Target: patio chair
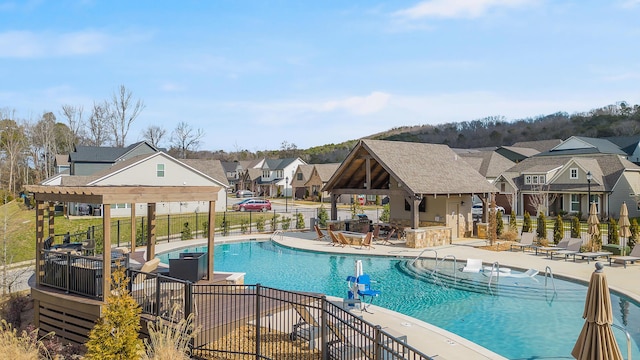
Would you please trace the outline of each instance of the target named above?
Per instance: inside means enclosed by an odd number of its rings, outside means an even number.
[[[390,242],[390,238],[392,237],[396,230],[394,229],[396,228],[392,228],[387,234],[387,236],[381,240],[383,245],[392,245],[394,244]]]
[[[309,349],[315,349],[315,339],[319,336],[320,330],[320,326],[318,322],[306,306],[299,304],[292,304],[293,309],[299,314],[299,321],[293,325],[292,331],[289,336],[292,341],[295,341],[299,338],[309,341]]]
[[[533,249],[535,245],[533,243],[535,236],[535,234],[531,232],[523,232],[519,243],[515,243],[511,245],[510,250],[513,251],[514,247],[517,248],[521,248],[523,252],[527,249]]]
[[[95,255],[96,246],[96,242],[95,239],[87,239],[82,241],[81,250],[84,255],[87,256],[91,255],[91,256]]]
[[[322,232],[318,225],[314,225],[314,228],[316,232],[317,236],[315,240],[323,241],[326,240],[330,240],[330,237]]]
[[[556,255],[561,256],[559,255],[564,255],[566,262],[567,256],[574,255],[579,252],[582,245],[582,238],[570,238],[565,249],[553,250],[549,251],[550,257],[553,261],[553,256]]]
[[[550,251],[552,251],[565,250],[568,245],[569,241],[569,238],[563,238],[557,245],[551,246],[534,246],[535,251],[536,255],[537,255],[539,251],[541,252],[545,252],[548,257]]]
[[[360,249],[361,247],[361,249],[365,247],[369,249],[375,248],[372,245],[373,232],[368,232],[363,240]]]
[[[357,285],[358,289],[357,292],[360,297],[362,297],[363,301],[362,310],[368,312],[366,304],[366,297],[369,297],[369,307],[374,299],[373,298],[377,297],[381,294],[381,290],[375,290],[371,289],[371,282],[369,274],[363,274],[357,277]]]
[[[482,260],[480,259],[476,259],[469,258],[467,261],[466,265],[463,267],[462,271],[464,272],[479,273],[482,269]]]
[[[160,258],[155,258],[145,262],[142,266],[139,274],[138,272],[132,280],[132,285],[131,289],[132,295],[135,293],[140,293],[143,307],[146,306],[150,306],[152,298],[154,297],[155,291],[154,287],[155,283],[155,279],[149,279],[148,274],[156,270],[160,262]],[[133,296],[137,298],[139,296]]]
[[[331,241],[330,245],[335,246],[339,246],[344,247],[344,246],[340,241],[335,233],[330,229],[327,230],[327,231],[331,240]]]
[[[628,256],[619,256],[613,257],[609,260],[611,265],[611,262],[622,262],[624,266],[625,269],[626,267],[627,262],[629,262],[633,264],[637,261],[640,261],[640,246],[636,245],[637,246],[634,246],[632,250]]]
[[[338,241],[340,242],[340,246],[343,247],[348,246],[346,245],[351,245],[349,241],[346,238],[341,232],[338,232],[337,235]]]

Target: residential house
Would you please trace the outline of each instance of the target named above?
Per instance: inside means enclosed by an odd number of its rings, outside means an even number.
[[[75,146],[74,151],[69,154],[70,174],[82,176],[87,175],[91,175],[97,172],[110,167],[117,162],[126,160],[139,155],[156,153],[162,150],[145,141],[142,141],[125,147],[79,146]]]
[[[311,189],[305,185],[310,177],[315,165],[311,164],[302,164],[297,167],[290,183],[291,187],[292,187],[295,199],[308,199],[312,194]]]
[[[326,164],[315,164],[311,173],[305,184],[305,188],[309,189],[309,194],[317,201],[324,201],[330,199],[329,193],[323,190],[324,185],[329,181],[340,165],[339,163],[330,163]],[[338,202],[346,202],[343,200],[337,199]],[[344,197],[350,199],[350,197],[346,196]]]
[[[69,155],[67,154],[57,154],[56,156],[55,154],[54,165],[54,174],[67,173],[71,172],[70,171]]]
[[[59,174],[42,182],[41,185],[82,186],[111,186],[115,185],[140,186],[213,186],[221,188],[216,205],[216,211],[225,211],[227,206],[226,199],[226,189],[228,185],[220,162],[216,160],[178,160],[163,152],[156,152],[151,154],[143,154],[120,161],[91,175],[77,175]],[[208,201],[200,202],[180,202],[158,203],[157,214],[199,212],[197,211],[208,212]],[[100,215],[99,204],[68,203],[68,215]],[[111,216],[131,216],[131,203],[122,203],[120,204],[111,204]],[[146,209],[145,204],[136,204],[136,215],[146,215]]]
[[[578,154],[559,156],[535,156],[522,161],[506,171],[497,178],[494,184],[502,196],[497,198],[507,202],[497,203],[502,206],[509,205],[516,209],[517,215],[523,215],[525,211],[534,216],[540,211],[549,216],[568,213],[573,214],[581,214],[584,220],[588,213],[588,195],[591,194],[591,202],[596,202],[600,217],[616,216],[623,201],[627,203],[630,217],[640,216],[640,166],[632,163],[619,154],[606,154],[598,153],[590,146],[586,146],[591,153],[587,154],[577,151]],[[560,152],[575,152],[568,149],[555,149]],[[577,144],[584,144],[581,139],[575,139]]]
[[[246,169],[257,167],[261,166],[264,159],[260,160],[246,161],[237,161],[229,162],[225,161],[221,162],[226,175],[229,186],[229,190],[234,192],[238,190],[245,189],[249,188],[246,186],[250,186],[250,182],[246,182]]]
[[[391,222],[404,224],[412,229],[445,227],[451,231],[450,238],[454,239],[471,233],[473,227],[472,212],[472,196],[477,193],[486,197],[497,190],[485,178],[459,155],[446,145],[374,140],[365,139],[359,141],[326,184],[323,189],[331,194],[331,219],[335,220],[337,216],[336,198],[343,194],[389,195]]]
[[[640,135],[635,135],[633,136],[607,137],[603,138],[611,142],[619,147],[623,151],[627,154],[627,159],[630,161],[640,165]]]
[[[511,161],[515,163],[519,162],[525,159],[540,153],[541,152],[533,148],[529,148],[510,146],[502,146],[495,150],[496,154],[497,153]]]
[[[263,196],[274,197],[280,195],[290,197],[292,193],[292,189],[290,183],[298,166],[306,164],[301,158],[288,158],[284,159],[265,159],[259,168],[255,167],[261,172],[259,177],[255,177],[255,172],[249,172],[250,177],[253,182],[253,191]]]
[[[619,146],[608,140],[603,138],[594,138],[578,136],[573,136],[563,141],[563,142],[547,151],[539,153],[535,156],[588,156],[598,154],[614,154],[622,156],[626,158],[627,154]]]

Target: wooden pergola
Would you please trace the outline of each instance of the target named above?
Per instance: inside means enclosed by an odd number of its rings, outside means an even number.
[[[70,202],[102,204],[103,242],[103,261],[102,294],[109,294],[111,290],[111,228],[111,204],[131,203],[131,252],[135,251],[136,234],[135,205],[141,203],[146,203],[148,219],[146,259],[152,259],[155,255],[156,229],[156,204],[165,202],[192,201],[209,201],[209,223],[207,236],[208,242],[207,267],[207,280],[213,280],[214,264],[215,203],[221,187],[213,186],[53,186],[31,185],[25,187],[28,192],[33,193],[36,204],[36,284],[40,286],[39,282],[41,269],[40,256],[44,246],[45,235],[44,222],[46,209],[48,217],[48,236],[53,236],[55,232],[54,215],[54,202]]]

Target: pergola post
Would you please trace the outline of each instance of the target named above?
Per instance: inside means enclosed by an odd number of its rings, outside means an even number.
[[[208,257],[207,274],[207,278],[210,282],[214,280],[214,245],[215,223],[215,201],[209,201],[209,213],[207,238],[208,240]]]
[[[337,199],[339,195],[335,194],[336,193],[331,193],[331,207],[330,216],[331,220],[337,220]]]
[[[131,253],[135,253],[136,243],[136,235],[137,237],[136,228],[136,203],[131,203],[131,208],[130,221],[131,225],[130,238],[130,243]]]
[[[103,258],[102,281],[102,285],[103,289],[102,292],[104,301],[110,293],[111,289],[111,239],[110,212],[111,208],[110,204],[103,204],[103,217],[102,221],[103,229]]]
[[[413,197],[412,206],[412,221],[411,228],[414,229],[418,229],[420,220],[419,219],[420,215],[419,214],[419,206],[423,198],[416,195]]]
[[[155,256],[156,229],[156,203],[148,203],[147,206],[148,209],[147,214],[148,218],[147,220],[148,224],[147,231],[147,237],[148,241],[147,246],[146,259],[147,261],[153,259]]]
[[[35,259],[36,279],[36,284],[39,285],[42,274],[41,259],[41,254],[43,249],[44,235],[44,218],[45,202],[36,199],[36,255]]]
[[[51,240],[55,240],[54,236],[55,232],[55,207],[53,202],[48,202],[48,228],[49,230],[48,235],[52,237],[54,238]]]

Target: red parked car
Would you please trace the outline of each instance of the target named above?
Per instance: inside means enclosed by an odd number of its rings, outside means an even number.
[[[266,199],[247,199],[233,205],[232,208],[234,210],[243,212],[244,211],[262,211],[264,212],[269,211],[272,209],[270,201]]]

